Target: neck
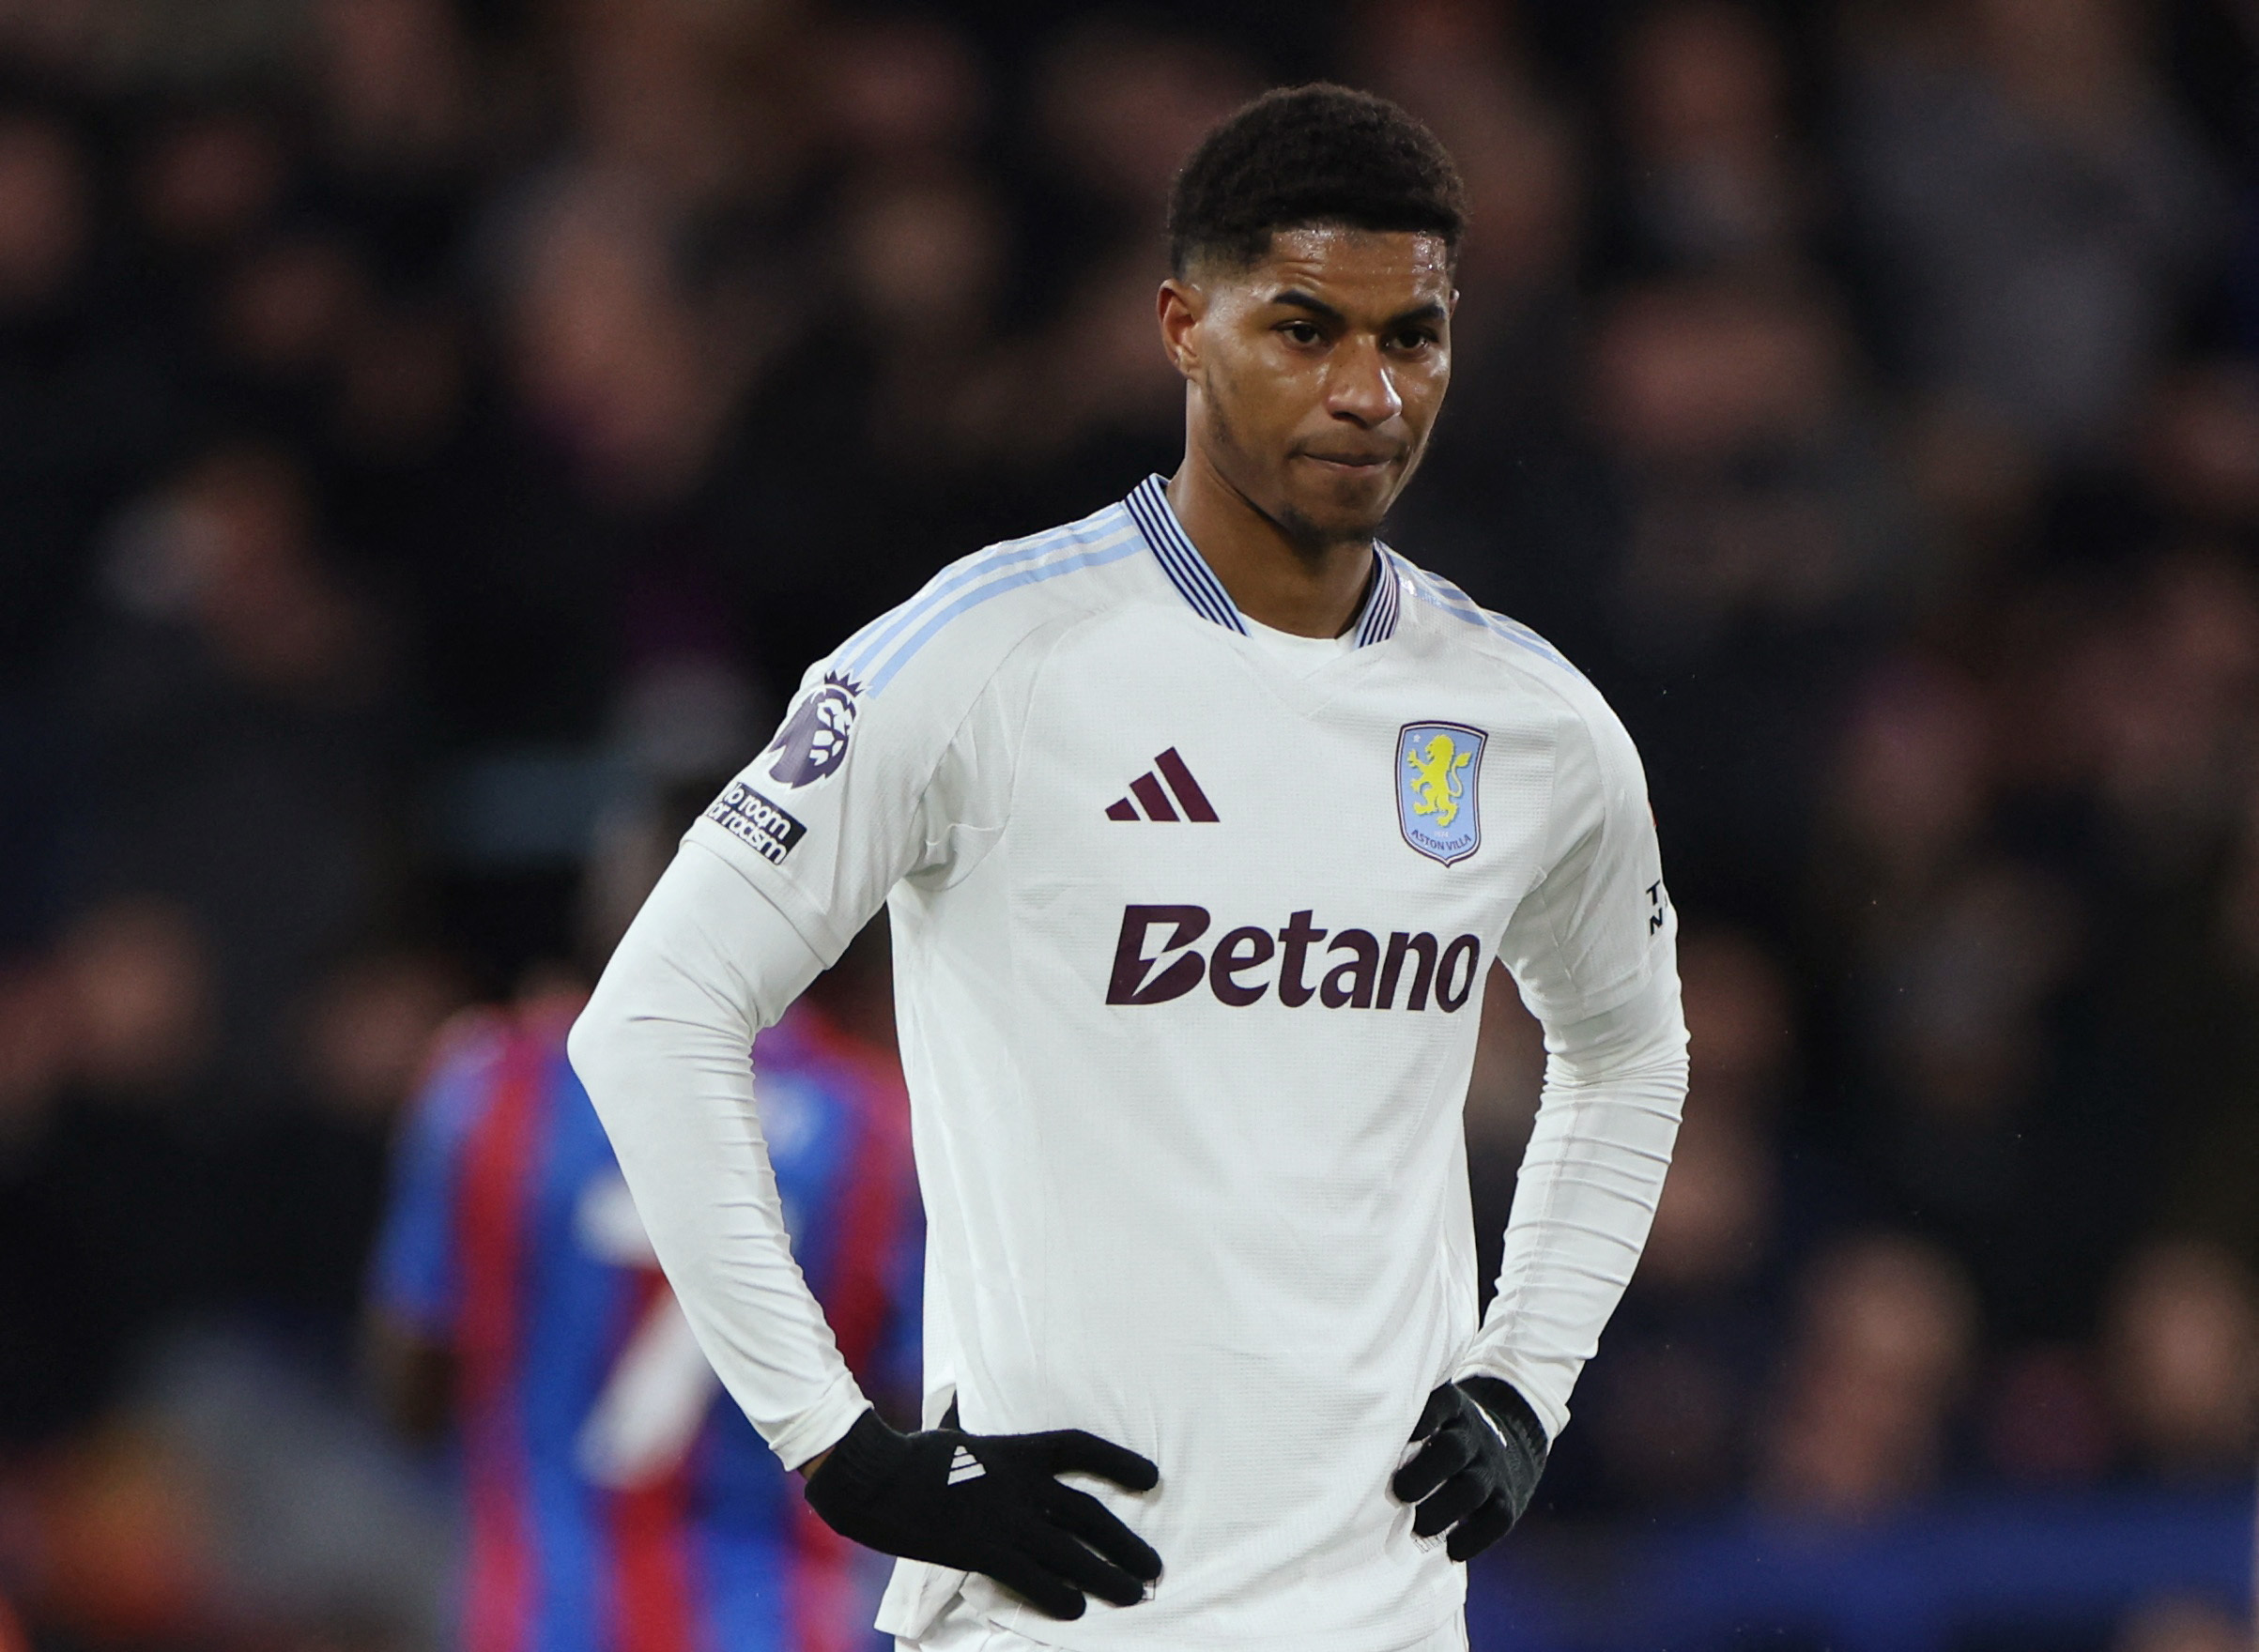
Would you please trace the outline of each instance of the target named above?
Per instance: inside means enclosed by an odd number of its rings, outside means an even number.
[[[1339,636],[1354,621],[1364,602],[1375,557],[1371,537],[1311,543],[1297,539],[1218,472],[1196,446],[1189,446],[1184,460],[1165,492],[1181,526],[1242,614],[1268,626],[1295,635],[1320,637]]]

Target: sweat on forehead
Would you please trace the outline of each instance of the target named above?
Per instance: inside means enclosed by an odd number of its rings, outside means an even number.
[[[1441,242],[1447,262],[1455,255],[1466,222],[1465,191],[1454,163],[1432,132],[1393,102],[1348,88],[1321,84],[1273,91],[1245,106],[1212,130],[1186,162],[1172,190],[1168,223],[1172,268],[1180,277],[1197,266],[1249,267],[1266,258],[1281,230],[1328,226],[1434,237]]]

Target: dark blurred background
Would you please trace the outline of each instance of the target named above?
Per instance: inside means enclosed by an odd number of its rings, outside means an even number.
[[[863,9],[803,0],[0,0],[0,1652],[419,1652],[445,1643],[454,1525],[448,1463],[394,1446],[355,1387],[350,1336],[393,1122],[446,1016],[583,970],[668,848],[650,800],[755,751],[804,665],[962,552],[1094,510],[1179,452],[1181,396],[1152,335],[1166,183],[1206,126],[1264,84],[1328,75],[1400,99],[1454,148],[1474,199],[1451,405],[1391,542],[1557,641],[1607,693],[1643,745],[1678,905],[1695,1063],[1685,1134],[1652,1245],[1528,1524],[1475,1574],[1475,1646],[2214,1652],[2248,1645],[2259,1268],[2259,5],[2250,0],[1452,0]],[[1486,1259],[1494,1259],[1542,1061],[1534,1024],[1493,990],[1468,1124]]]

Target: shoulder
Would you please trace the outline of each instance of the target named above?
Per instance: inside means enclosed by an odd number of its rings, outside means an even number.
[[[1420,567],[1391,549],[1386,553],[1397,578],[1403,615],[1398,633],[1414,646],[1446,659],[1454,675],[1472,678],[1478,685],[1531,696],[1555,708],[1563,723],[1583,731],[1595,745],[1629,741],[1619,718],[1598,688],[1546,638],[1518,620],[1482,606],[1452,582]]]
[[[405,1116],[399,1148],[412,1175],[448,1174],[493,1108],[509,1039],[508,1018],[497,1009],[476,1008],[457,1013],[436,1034],[425,1060],[422,1079]]]
[[[866,625],[810,668],[769,752],[779,753],[772,776],[794,787],[825,777],[844,762],[850,729],[868,726],[861,743],[875,740],[899,756],[936,756],[984,694],[1014,680],[1013,664],[1040,660],[1046,643],[1088,619],[1152,595],[1153,574],[1139,565],[1148,544],[1127,508],[1118,502],[1076,522],[1036,535],[993,544],[940,570],[916,595]]]
[[[1146,550],[1146,541],[1126,505],[1117,502],[1081,519],[1037,534],[988,546],[940,570],[916,595],[854,634],[810,675],[852,681],[858,696],[882,696],[899,680],[912,676],[929,688],[956,679],[982,679],[1029,639],[1111,608],[1150,588],[1137,560]]]
[[[474,1007],[456,1013],[435,1034],[415,1105],[420,1124],[425,1129],[454,1133],[468,1128],[491,1094],[509,1042],[510,1029],[506,1014],[490,1007]]]

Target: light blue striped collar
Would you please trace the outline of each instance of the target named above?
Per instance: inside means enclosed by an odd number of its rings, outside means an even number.
[[[1123,502],[1165,574],[1194,611],[1212,622],[1246,635],[1247,624],[1217,576],[1182,528],[1166,496],[1166,480],[1157,473],[1149,476]],[[1357,648],[1386,640],[1394,631],[1400,611],[1399,576],[1392,552],[1375,543],[1375,565],[1364,607],[1353,631]]]

